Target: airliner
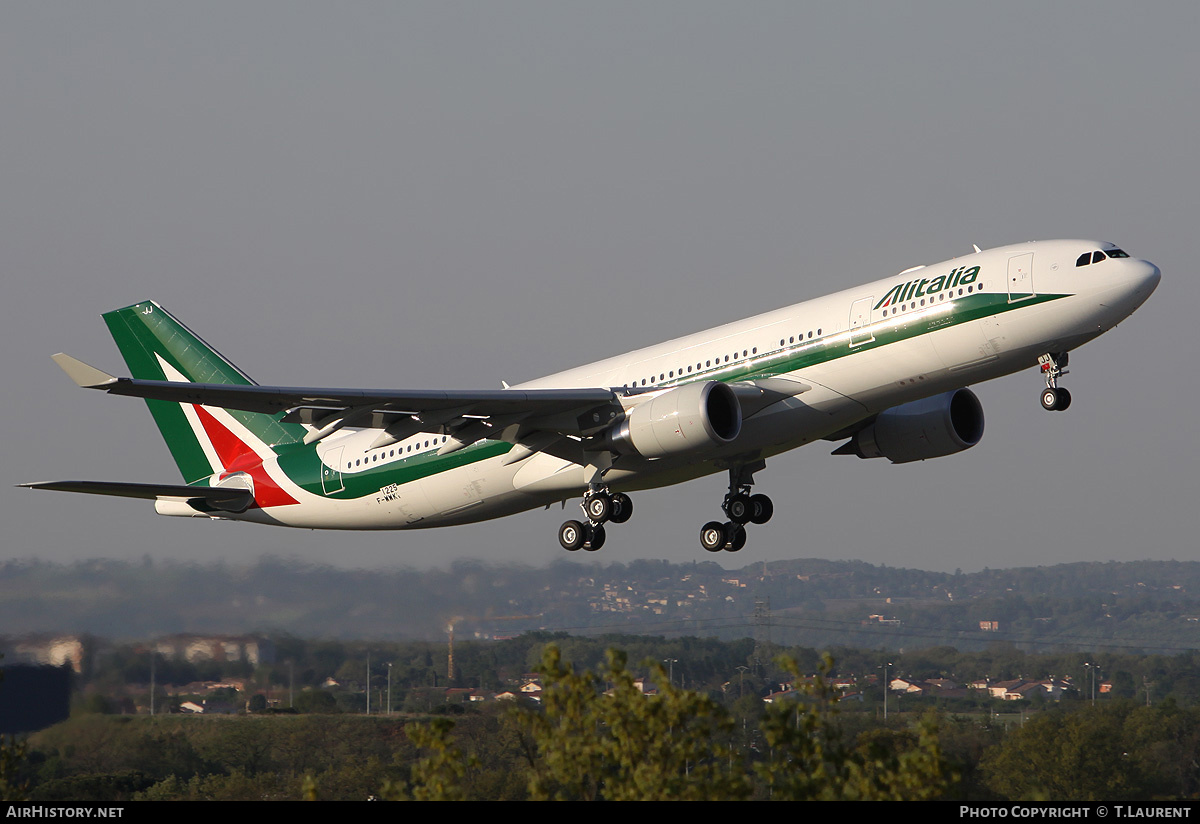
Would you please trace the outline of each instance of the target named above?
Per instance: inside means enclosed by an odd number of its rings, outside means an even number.
[[[598,550],[606,540],[605,525],[625,523],[634,511],[630,493],[727,471],[722,518],[705,523],[699,535],[704,550],[738,552],[746,543],[746,525],[766,523],[775,510],[770,498],[751,489],[767,458],[815,441],[842,442],[832,453],[904,463],[951,455],[978,444],[985,428],[981,402],[967,386],[1037,366],[1044,381],[1040,403],[1047,411],[1067,410],[1072,396],[1058,382],[1067,372],[1068,354],[1126,319],[1158,286],[1161,270],[1107,242],[1055,239],[1004,246],[902,271],[895,276],[514,386],[480,392],[261,386],[156,303],[145,301],[102,315],[133,377],[115,377],[61,352],[53,358],[78,386],[144,399],[183,476],[183,485],[63,480],[21,486],[148,499],[162,515],[238,520],[311,529],[418,529],[482,521],[579,498],[583,514],[562,524],[557,538],[565,550]]]

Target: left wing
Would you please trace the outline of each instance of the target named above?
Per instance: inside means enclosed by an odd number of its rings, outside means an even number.
[[[101,390],[111,394],[271,414],[283,413],[282,421],[311,426],[303,442],[313,443],[347,426],[383,430],[372,447],[393,443],[420,432],[443,431],[451,437],[439,452],[450,453],[484,438],[506,439],[519,443],[522,437],[535,432],[585,436],[606,427],[624,411],[616,391],[600,388],[513,390],[374,390],[193,383],[114,377],[61,352],[53,358],[79,386]]]
[[[312,444],[347,426],[382,430],[371,448],[386,446],[421,432],[441,431],[449,437],[437,454],[451,453],[485,438],[508,441],[521,446],[506,461],[513,462],[543,451],[586,464],[578,444],[563,441],[567,438],[583,438],[606,429],[627,411],[622,399],[638,393],[622,389],[593,388],[470,390],[368,390],[197,383],[114,377],[61,352],[52,357],[79,386],[102,390],[110,394],[271,414],[283,413],[281,421],[309,426],[303,443]],[[745,417],[750,417],[769,405],[812,389],[808,384],[784,378],[768,378],[730,384]]]

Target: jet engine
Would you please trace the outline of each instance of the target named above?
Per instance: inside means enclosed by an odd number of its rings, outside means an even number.
[[[646,458],[659,458],[695,452],[710,447],[728,444],[739,435],[742,422],[741,407],[732,389],[723,383],[710,381],[688,384],[668,391],[627,411],[622,419],[606,433],[607,449],[620,454],[635,453]]]
[[[887,457],[892,463],[903,463],[939,457],[962,451],[978,444],[984,430],[984,418],[982,406],[976,395],[967,388],[957,390],[894,407],[880,413],[872,423],[855,434],[849,442],[836,450],[833,454],[856,454],[862,458]]]

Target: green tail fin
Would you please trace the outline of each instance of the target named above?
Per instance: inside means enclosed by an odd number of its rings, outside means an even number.
[[[185,381],[203,383],[253,385],[254,381],[158,304],[148,301],[105,313],[103,318],[133,377],[139,379]],[[191,405],[148,399],[147,404],[186,482],[191,483],[223,469],[206,431]],[[281,414],[272,415],[234,410],[225,411],[247,431],[238,434],[242,440],[252,436],[256,450],[300,442],[305,431],[301,425],[280,423]]]

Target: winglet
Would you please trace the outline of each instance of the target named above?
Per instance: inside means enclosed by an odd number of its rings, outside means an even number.
[[[116,382],[117,378],[91,366],[65,353],[58,353],[51,356],[62,369],[78,386],[86,388],[100,388]]]

